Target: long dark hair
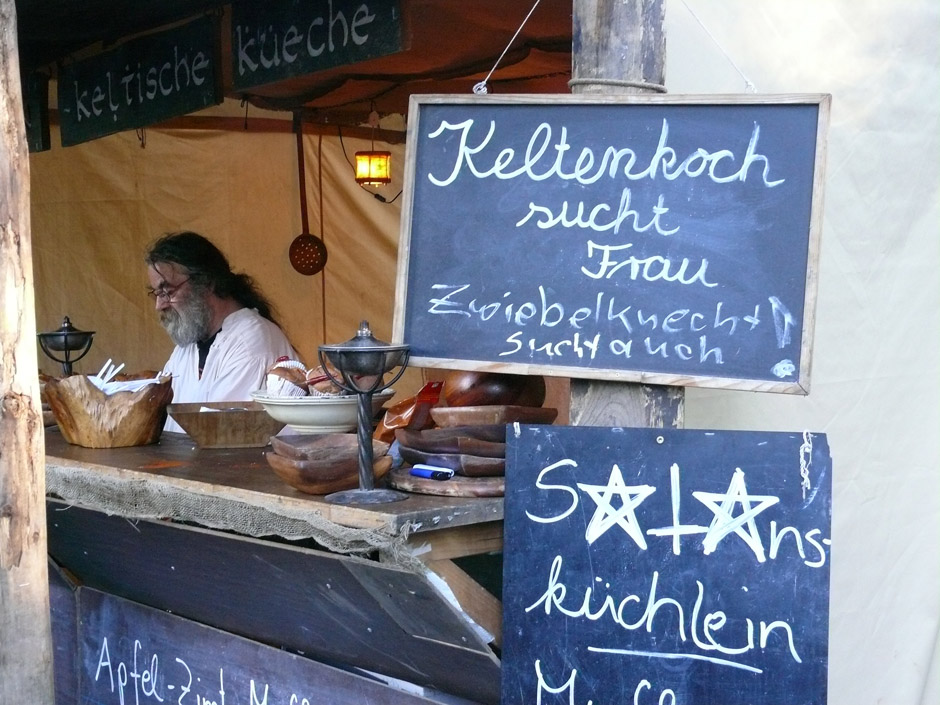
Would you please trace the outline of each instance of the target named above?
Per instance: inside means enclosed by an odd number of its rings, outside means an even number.
[[[276,324],[274,307],[261,292],[251,277],[246,274],[233,272],[225,255],[209,240],[203,236],[190,231],[165,234],[152,245],[144,260],[151,266],[162,262],[175,264],[185,268],[194,284],[208,288],[221,298],[234,300],[244,307],[257,309],[260,315]]]

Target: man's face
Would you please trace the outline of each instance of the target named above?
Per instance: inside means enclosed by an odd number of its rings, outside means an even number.
[[[157,263],[148,266],[148,277],[151,295],[155,300],[155,306],[162,324],[176,345],[183,346],[208,338],[211,313],[207,300],[205,289],[193,284],[184,268],[172,263]]]

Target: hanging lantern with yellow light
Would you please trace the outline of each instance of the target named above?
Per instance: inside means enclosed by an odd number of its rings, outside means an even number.
[[[391,152],[379,150],[375,150],[374,137],[375,131],[379,124],[379,115],[373,106],[368,122],[372,129],[371,149],[367,151],[359,151],[355,153],[355,180],[361,185],[383,185],[391,182],[390,166]]]

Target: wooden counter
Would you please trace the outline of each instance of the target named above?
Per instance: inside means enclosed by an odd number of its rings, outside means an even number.
[[[113,517],[134,520],[171,519],[176,526],[195,525],[251,537],[312,538],[360,576],[365,568],[338,553],[380,558],[371,564],[378,570],[395,570],[382,578],[398,585],[391,593],[421,597],[429,605],[444,600],[449,587],[461,611],[489,634],[494,645],[501,644],[501,601],[458,566],[452,559],[502,550],[503,498],[460,498],[414,494],[404,501],[370,506],[346,506],[327,503],[323,498],[298,492],[277,477],[263,458],[268,449],[200,449],[184,434],[164,433],[156,445],[109,449],[89,449],[67,443],[56,427],[46,429],[47,494],[65,503]],[[463,669],[471,684],[480,677],[491,684],[481,691],[478,684],[467,686],[450,682],[454,656],[447,656],[427,681],[444,689],[485,702],[499,696],[491,688],[498,663],[482,644],[467,652],[468,633],[459,632],[468,660]],[[154,578],[139,579],[132,585],[111,586],[116,562],[84,569],[102,588],[163,609],[180,610],[185,589],[154,599],[138,597],[138,592]],[[59,528],[50,530],[60,551],[77,565],[87,561],[87,543],[72,546],[68,537],[98,525],[90,519],[67,529],[69,512],[58,505],[50,519]],[[127,522],[111,523],[97,535],[91,546],[107,539],[121,545],[143,541]],[[383,599],[379,612],[346,617],[369,621],[387,613],[415,621],[414,611],[395,606],[400,600]],[[424,607],[426,624],[421,629],[454,634],[452,625],[442,632],[441,619]],[[389,665],[378,659],[368,665],[401,677],[399,662]],[[254,555],[250,544],[230,542],[239,555]],[[211,624],[213,620],[191,607],[190,617]],[[127,549],[130,555],[157,552],[157,548]],[[426,567],[444,582],[432,587]],[[396,646],[404,655],[414,638]],[[193,536],[172,540],[195,546]],[[335,659],[338,654],[323,650],[321,656]],[[408,624],[411,635],[422,631]],[[109,546],[107,553],[125,550]],[[115,538],[120,530],[128,536]],[[171,540],[162,537],[158,546]]]
[[[147,504],[154,493],[198,496],[217,505],[231,504],[233,516],[243,511],[289,516],[301,522],[318,518],[346,527],[358,529],[377,529],[397,536],[403,531],[416,533],[502,521],[503,498],[457,498],[415,494],[403,501],[370,506],[346,506],[327,503],[320,497],[299,492],[280,480],[269,467],[263,455],[269,449],[198,449],[186,434],[164,433],[158,444],[126,448],[91,449],[68,444],[55,427],[46,429],[47,481],[50,491],[89,508],[96,508],[94,485],[106,487],[108,493],[123,492],[127,495],[100,498],[117,502],[133,499],[138,508],[137,517],[156,517]],[[83,477],[89,494],[78,497],[65,495],[78,476]],[[202,516],[173,516],[173,518],[203,524]],[[237,525],[224,526],[224,518],[214,528],[238,531]],[[267,535],[283,535],[273,523]],[[300,538],[295,533],[287,538]],[[186,508],[178,504],[178,511]]]

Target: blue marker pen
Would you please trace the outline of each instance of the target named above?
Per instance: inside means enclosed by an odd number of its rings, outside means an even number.
[[[409,473],[414,476],[438,480],[450,480],[454,475],[454,470],[447,468],[423,464],[415,464]]]

